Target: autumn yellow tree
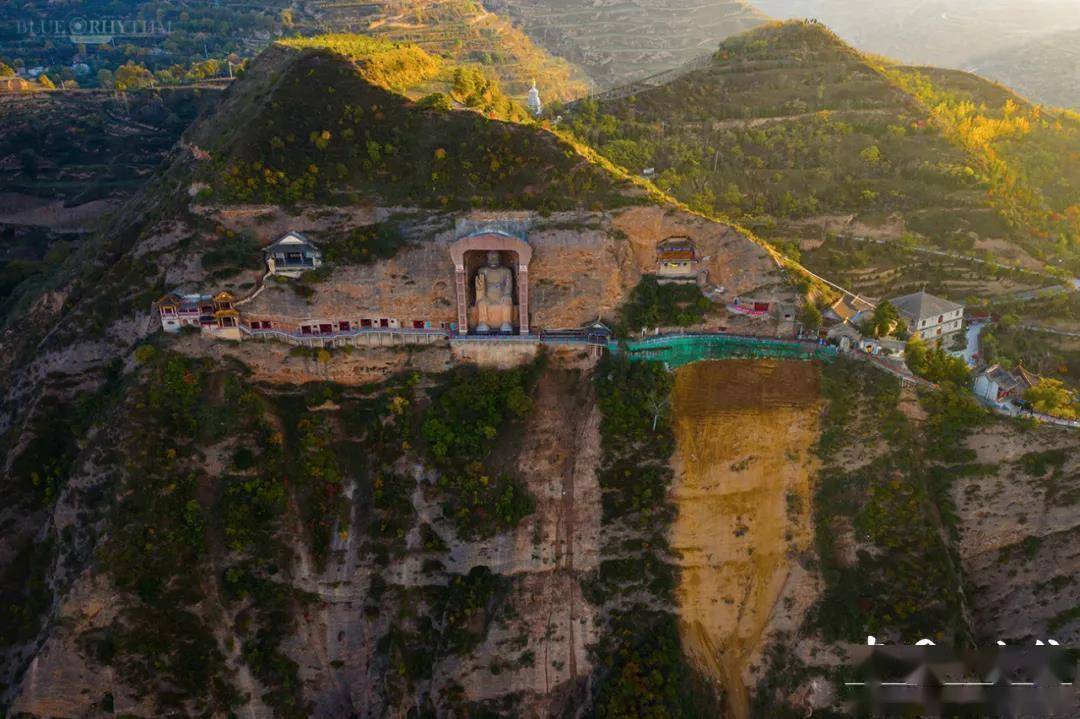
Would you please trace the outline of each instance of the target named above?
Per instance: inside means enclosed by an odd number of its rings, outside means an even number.
[[[1076,419],[1078,415],[1076,403],[1076,393],[1065,386],[1063,382],[1055,379],[1043,378],[1034,386],[1025,391],[1024,398],[1031,403],[1034,410],[1040,413],[1068,419]]]
[[[130,61],[116,69],[114,76],[114,86],[118,91],[137,90],[152,87],[155,81],[152,73],[145,67],[133,61]]]

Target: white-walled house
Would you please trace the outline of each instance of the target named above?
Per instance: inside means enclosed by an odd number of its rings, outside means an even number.
[[[303,235],[297,232],[289,232],[271,244],[263,248],[269,274],[291,277],[297,277],[305,271],[316,269],[322,265],[322,251]]]
[[[906,323],[909,333],[927,342],[939,342],[962,329],[964,306],[921,291],[916,293],[888,300],[897,310]]]
[[[992,404],[999,405],[1004,404],[1010,400],[1020,398],[1024,391],[1038,383],[1038,378],[1019,366],[1011,372],[996,364],[985,369],[976,376],[973,389],[976,396]]]

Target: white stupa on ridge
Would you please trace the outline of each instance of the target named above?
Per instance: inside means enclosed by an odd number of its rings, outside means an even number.
[[[539,116],[542,112],[543,107],[535,80],[533,80],[532,85],[528,95],[527,106],[530,112],[535,116]]]

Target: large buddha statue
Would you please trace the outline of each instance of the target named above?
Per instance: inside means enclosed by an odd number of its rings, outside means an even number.
[[[486,264],[478,270],[475,277],[477,320],[477,332],[490,332],[493,327],[502,332],[513,332],[513,274],[510,268],[500,265],[500,254],[496,251],[489,251]]]

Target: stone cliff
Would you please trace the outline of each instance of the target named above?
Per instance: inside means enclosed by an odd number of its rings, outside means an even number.
[[[600,317],[611,319],[644,274],[656,271],[656,244],[672,236],[689,236],[696,245],[711,284],[723,287],[728,298],[746,295],[793,304],[796,294],[785,281],[775,260],[765,249],[731,227],[688,213],[661,207],[636,207],[620,211],[557,213],[545,218],[534,213],[474,213],[464,216],[475,222],[512,218],[529,223],[528,241],[534,252],[529,270],[531,326],[538,329],[574,328]],[[396,209],[407,244],[392,257],[367,264],[336,267],[328,277],[312,285],[312,296],[299,296],[287,285],[272,285],[243,307],[245,315],[288,320],[362,316],[429,320],[434,325],[455,321],[454,267],[447,246],[456,239],[452,214],[442,222],[418,213],[415,224],[408,222],[409,212]],[[207,213],[231,231],[266,233],[266,224],[250,221],[255,212],[231,209]],[[326,217],[311,211],[294,219],[291,229],[316,233],[327,226]],[[345,213],[337,215],[332,234],[339,235],[364,226]],[[276,219],[270,226],[276,231],[285,223]],[[389,212],[374,211],[375,216],[389,216]],[[370,215],[358,219],[370,223]]]
[[[522,478],[536,502],[535,511],[512,531],[479,540],[459,540],[434,493],[435,476],[409,450],[395,461],[395,471],[410,476],[415,485],[406,501],[414,508],[389,563],[370,554],[372,507],[363,481],[345,489],[354,506],[334,533],[327,562],[319,564],[303,539],[305,529],[286,520],[279,530],[292,558],[291,568],[277,578],[311,597],[291,619],[280,649],[295,664],[312,716],[401,715],[413,704],[407,697],[387,698],[386,634],[400,620],[403,597],[488,567],[504,585],[496,600],[495,619],[469,653],[438,656],[416,691],[430,697],[445,696],[476,706],[511,702],[518,716],[564,715],[585,701],[592,666],[587,649],[596,641],[595,608],[582,598],[579,577],[595,568],[598,554],[600,497],[595,472],[599,449],[598,414],[586,374],[568,358],[566,368],[544,371],[533,396],[536,408],[495,461]],[[69,576],[54,565],[51,583],[57,594],[56,605],[37,642],[26,647],[27,668],[10,687],[9,709],[13,715],[79,717],[112,716],[115,712],[150,717],[160,713],[162,685],[153,690],[118,667],[117,660],[126,649],[119,637],[132,621],[132,597],[116,588],[112,574],[86,565]],[[237,689],[241,702],[232,709],[240,717],[270,717],[278,713],[264,699],[273,688],[253,676],[241,653],[243,617],[216,576],[207,576],[199,589],[202,598],[189,609],[212,628],[215,639],[225,648],[224,675]],[[109,522],[98,512],[81,509],[89,494],[107,490],[108,482],[89,458],[78,466],[56,504],[53,521],[61,533],[59,557],[84,553],[94,541],[101,552],[110,540],[107,536],[90,537]],[[206,448],[191,470],[213,477],[229,471],[237,443],[231,439]],[[315,410],[344,428],[343,408],[362,395],[350,390],[335,403]],[[216,549],[210,566],[227,567],[234,555]]]

